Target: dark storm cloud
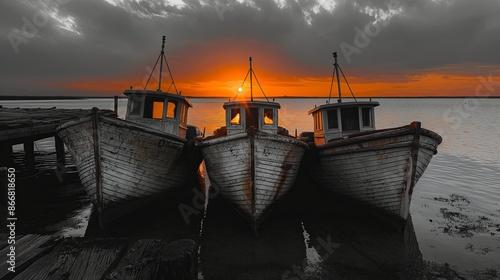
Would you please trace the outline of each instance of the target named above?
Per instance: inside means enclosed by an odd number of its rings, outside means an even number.
[[[0,19],[1,87],[12,89],[18,87],[21,82],[25,88],[37,83],[55,81],[66,78],[119,77],[135,71],[141,71],[155,59],[158,52],[160,35],[168,35],[167,53],[173,53],[184,48],[225,39],[255,40],[280,48],[289,59],[302,63],[309,69],[318,69],[304,76],[328,76],[331,70],[332,52],[338,51],[341,65],[358,74],[389,75],[396,73],[418,73],[446,68],[447,73],[470,73],[465,70],[476,71],[478,65],[491,65],[490,71],[500,64],[500,57],[497,53],[500,48],[500,2],[496,0],[468,1],[464,0],[419,1],[397,0],[357,1],[337,0],[333,11],[326,1],[263,1],[184,1],[184,5],[175,5],[167,1],[143,1],[123,0],[114,5],[102,0],[73,0],[39,1],[1,1],[0,10],[5,11]],[[33,37],[19,43],[13,35],[26,36],[22,29],[27,20],[36,27],[36,32],[25,28]],[[39,22],[45,16],[48,22],[36,26],[36,16]],[[371,35],[365,33],[367,25]]]

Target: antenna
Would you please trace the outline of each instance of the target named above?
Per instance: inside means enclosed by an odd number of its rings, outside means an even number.
[[[164,55],[164,51],[165,41],[166,36],[162,36],[162,49],[160,55],[161,56],[160,65],[159,81],[158,90],[156,91],[161,91],[161,87],[162,71]]]
[[[333,53],[334,61],[334,72],[335,70],[338,86],[338,91],[339,97],[338,102],[341,103],[342,101],[341,93],[341,89],[339,77],[339,72],[338,68],[339,68],[337,61],[337,52],[335,52]]]

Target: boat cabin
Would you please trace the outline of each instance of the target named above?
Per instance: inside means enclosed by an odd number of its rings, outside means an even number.
[[[341,138],[356,133],[367,131],[375,130],[375,124],[374,107],[379,106],[379,103],[374,101],[362,101],[358,102],[351,102],[328,104],[321,105],[309,111],[312,115],[314,119],[314,142],[317,146],[326,143],[334,139]]]
[[[141,90],[127,90],[123,93],[128,97],[127,113],[125,119],[132,122],[140,124],[163,132],[181,137],[186,138],[188,108],[193,106],[186,98],[178,94],[167,93],[159,91]]]
[[[260,131],[274,134],[278,134],[278,110],[280,107],[279,103],[266,101],[235,101],[231,102],[226,102],[223,106],[226,112],[226,121],[227,135],[245,132],[248,128],[253,127]]]

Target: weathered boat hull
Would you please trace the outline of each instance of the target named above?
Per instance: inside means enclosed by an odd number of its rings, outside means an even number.
[[[335,140],[331,142],[313,147],[311,161],[308,170],[313,179],[317,181],[319,185],[337,194],[343,195],[378,209],[400,220],[406,220],[408,216],[412,193],[415,185],[424,172],[430,162],[433,155],[437,153],[437,146],[441,143],[442,139],[439,135],[429,130],[421,128],[419,122],[414,122],[409,125],[397,128],[371,131],[367,133],[359,133],[344,139]]]
[[[179,137],[153,130],[131,122],[99,115],[95,110],[92,115],[64,124],[58,128],[58,133],[68,149],[74,160],[83,186],[98,212],[99,222],[103,228],[113,220],[142,206],[149,201],[162,198],[163,194],[176,190],[189,182],[195,175],[201,161],[201,153],[195,148],[193,143]]]
[[[303,155],[307,147],[306,144],[291,137],[260,132],[251,132],[251,131],[203,141],[199,144],[211,183],[219,190],[223,197],[239,211],[249,222],[255,233],[260,223],[275,203],[287,193],[295,181]]]

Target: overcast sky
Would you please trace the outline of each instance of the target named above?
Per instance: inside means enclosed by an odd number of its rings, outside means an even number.
[[[500,0],[356,0],[352,1],[342,0],[265,0],[176,1],[156,0],[150,1],[128,0],[9,0],[0,2],[0,94],[45,95],[117,95],[130,86],[141,88],[160,51],[162,34],[167,37],[165,53],[178,87],[187,95],[230,95],[234,87],[244,78],[249,56],[253,56],[255,69],[262,86],[273,95],[297,94],[321,96],[328,92],[333,60],[332,52],[337,51],[340,64],[349,81],[361,94],[384,95],[474,95],[482,79],[490,82],[481,94],[499,95],[500,57]]]

